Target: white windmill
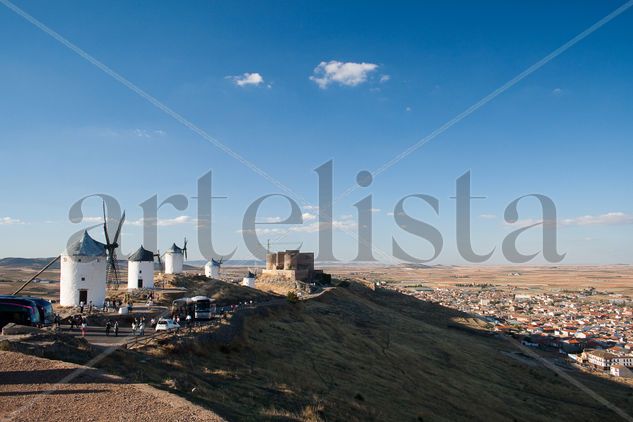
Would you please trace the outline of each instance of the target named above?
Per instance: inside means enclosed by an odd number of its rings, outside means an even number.
[[[150,289],[154,288],[154,253],[145,249],[141,246],[138,250],[128,257],[128,290],[133,289]]]
[[[164,257],[164,274],[178,274],[182,273],[184,261],[187,257],[187,240],[185,237],[184,242],[184,247],[182,248],[178,247],[175,243],[165,252]]]
[[[244,286],[252,288],[255,288],[255,278],[256,278],[255,274],[250,271],[249,271],[246,277],[244,277],[241,284]]]
[[[61,256],[60,281],[60,306],[79,306],[81,301],[85,306],[91,302],[96,306],[100,306],[104,303],[106,295],[107,269],[107,260],[106,245],[95,240],[84,230],[82,237],[68,246]]]
[[[223,260],[222,257],[220,260],[216,261],[216,260],[212,258],[206,265],[205,263],[205,276],[209,278],[218,279],[220,275],[220,271]]]

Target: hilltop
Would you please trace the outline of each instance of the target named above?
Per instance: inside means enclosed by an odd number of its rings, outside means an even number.
[[[217,331],[161,341],[138,351],[118,350],[98,364],[102,369],[126,377],[130,382],[145,383],[173,392],[230,420],[595,420],[614,417],[612,412],[504,339],[485,332],[482,322],[467,315],[388,290],[373,290],[353,282],[342,282],[338,287],[310,300],[291,303],[276,301],[274,306],[263,306],[238,313]],[[572,370],[567,373],[629,413],[633,410],[632,391],[618,384]],[[71,353],[65,348],[61,354],[68,359],[87,361],[93,354],[84,352]]]

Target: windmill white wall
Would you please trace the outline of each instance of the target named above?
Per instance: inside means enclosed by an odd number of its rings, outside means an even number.
[[[164,256],[165,274],[178,274],[182,273],[183,265],[184,261],[184,257],[182,253],[175,253],[167,252]]]
[[[212,261],[209,261],[205,266],[205,276],[209,278],[213,278],[215,279],[219,278],[220,272],[220,265]]]
[[[149,289],[154,288],[154,262],[130,261],[128,264],[128,289],[136,289],[140,288]]]
[[[107,264],[105,246],[91,238],[85,231],[83,237],[71,245],[61,256],[60,281],[60,305],[67,307],[80,305],[80,301],[85,298],[85,305],[91,302],[96,306],[102,306],[106,296],[106,272]]]
[[[164,257],[165,274],[178,274],[182,273],[183,269],[184,260],[183,249],[179,248],[175,243],[165,252]]]
[[[252,278],[249,274],[249,276],[243,278],[241,285],[252,288],[255,288],[255,278],[253,275]]]
[[[142,245],[139,249],[128,257],[128,290],[141,288],[146,289],[154,288],[154,253],[144,249]]]

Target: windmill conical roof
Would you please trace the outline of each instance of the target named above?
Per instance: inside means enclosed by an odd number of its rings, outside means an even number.
[[[136,252],[135,252],[128,257],[128,261],[139,262],[153,262],[154,260],[154,253],[148,250],[144,249],[142,245],[141,246]]]
[[[182,254],[183,252],[184,251],[180,248],[174,243],[166,252],[167,253],[178,253]]]
[[[81,238],[75,241],[68,246],[65,254],[69,256],[106,256],[106,245],[95,240],[85,230]]]

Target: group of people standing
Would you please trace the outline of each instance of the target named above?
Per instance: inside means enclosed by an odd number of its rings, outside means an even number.
[[[107,320],[105,327],[105,332],[106,336],[109,336],[111,331],[113,330],[114,332],[114,336],[118,336],[119,330],[119,322],[115,321],[113,325],[110,320]]]
[[[87,328],[87,319],[85,316],[81,315],[74,315],[69,318],[70,322],[70,330],[72,331],[75,327],[79,327],[81,331],[82,337],[85,337],[86,332]]]

